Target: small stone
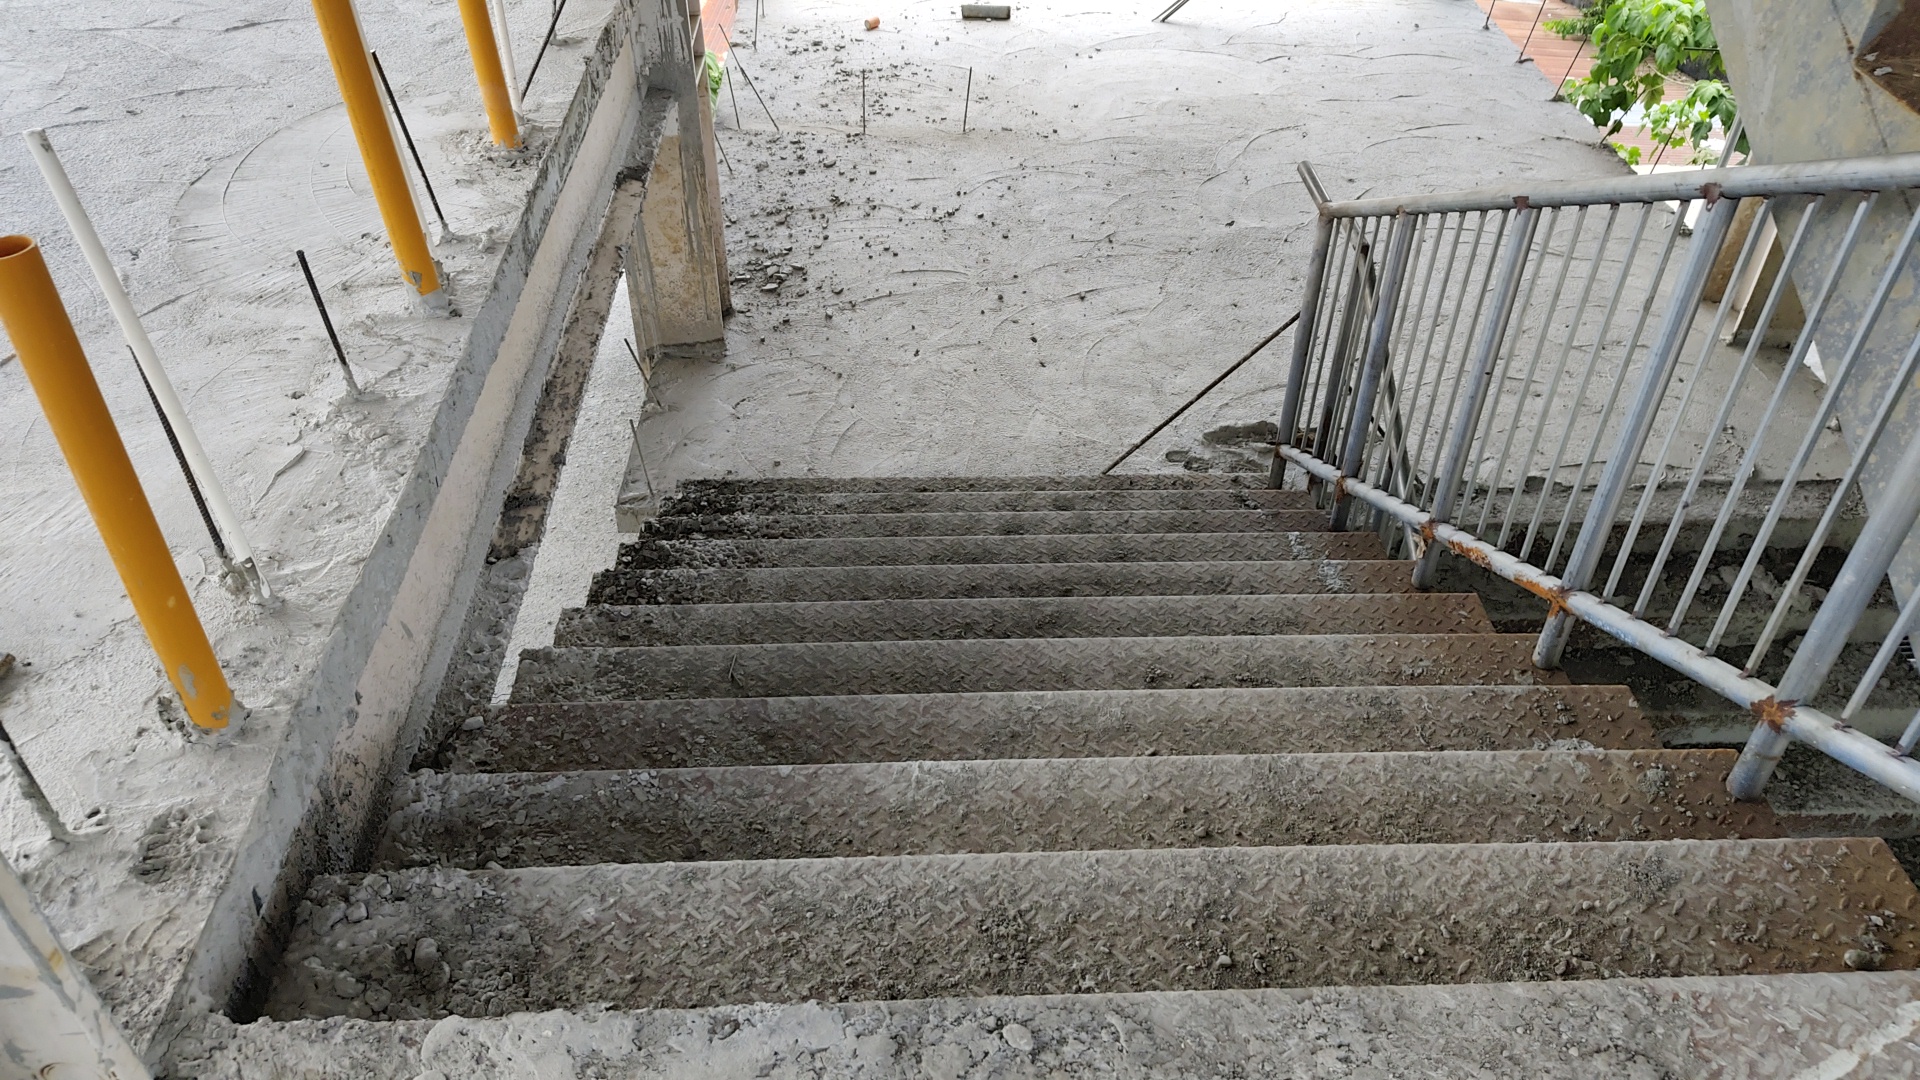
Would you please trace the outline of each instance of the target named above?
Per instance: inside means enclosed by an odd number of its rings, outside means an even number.
[[[424,975],[432,973],[437,970],[440,963],[440,951],[436,941],[428,936],[416,941],[412,954],[412,962],[416,971]]]
[[[339,997],[345,999],[357,998],[362,993],[362,984],[355,978],[349,974],[343,972],[337,974],[333,981],[333,991]]]
[[[469,717],[462,722],[461,729],[464,731],[474,731],[481,730],[484,726],[485,722],[483,717],[476,715]]]
[[[1002,1037],[1011,1048],[1022,1053],[1030,1053],[1034,1047],[1034,1042],[1032,1034],[1024,1025],[1017,1023],[1010,1023],[1001,1029],[1000,1033]]]
[[[375,986],[368,989],[364,999],[370,1009],[377,1013],[384,1012],[392,1002],[392,994],[381,986]]]
[[[1858,971],[1877,971],[1883,966],[1883,959],[1881,955],[1868,949],[1848,949],[1843,956],[1843,963],[1850,969]]]
[[[350,923],[359,923],[366,920],[369,915],[367,904],[363,902],[355,902],[345,910],[345,919]]]
[[[438,1070],[429,1070],[415,1076],[414,1080],[447,1080],[446,1074]]]
[[[1231,956],[1225,953],[1221,953],[1214,961],[1213,966],[1214,970],[1225,970],[1230,969],[1234,966],[1234,962]]]

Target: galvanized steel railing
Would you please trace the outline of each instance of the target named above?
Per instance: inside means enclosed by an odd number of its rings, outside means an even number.
[[[1876,159],[1684,172],[1500,191],[1332,203],[1307,167],[1300,169],[1321,216],[1291,359],[1272,480],[1294,463],[1329,494],[1336,528],[1364,522],[1417,562],[1415,583],[1432,585],[1440,552],[1450,549],[1544,597],[1551,605],[1534,660],[1555,667],[1576,619],[1587,622],[1753,711],[1758,723],[1730,783],[1737,795],[1756,797],[1789,740],[1803,740],[1910,797],[1920,799],[1920,712],[1891,747],[1851,726],[1919,628],[1920,394],[1909,394],[1920,358],[1920,275],[1910,258],[1920,226],[1920,154]],[[1852,686],[1837,715],[1811,707],[1845,653]]]

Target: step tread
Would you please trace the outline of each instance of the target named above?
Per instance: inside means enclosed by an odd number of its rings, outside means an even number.
[[[1308,492],[1252,488],[1180,489],[1033,490],[912,492],[760,493],[733,490],[683,492],[665,498],[659,516],[727,514],[808,514],[1054,511],[1105,510],[1315,510],[1317,498]]]
[[[761,1001],[888,999],[961,995],[1365,985],[1845,970],[1844,954],[1871,939],[1886,967],[1907,970],[1920,960],[1920,898],[1883,841],[1876,839],[1227,848],[602,865],[482,871],[435,868],[317,879],[295,925],[265,1013],[272,1018],[349,1015],[376,993],[389,1018],[492,1015],[555,1006],[682,1007]],[[440,959],[414,960],[429,937]]]
[[[1710,839],[1784,835],[1765,804],[1734,802],[1723,783],[1737,754],[1730,750],[1661,750],[1259,755],[894,762],[828,765],[500,774],[416,774],[401,784],[374,866],[448,865],[469,868],[647,862],[1190,847]]]
[[[552,1011],[456,1021],[261,1021],[241,1026],[215,1013],[195,1018],[173,1046],[173,1074],[212,1080],[252,1080],[297,1061],[303,1080],[412,1080],[429,1072],[471,1080],[524,1080],[526,1059],[537,1056],[557,1076],[607,1075],[652,1080],[709,1075],[838,1076],[920,1080],[938,1063],[1006,1080],[1037,1080],[1064,1075],[1174,1076],[1400,1076],[1416,1061],[1421,1075],[1482,1077],[1491,1080],[1592,1080],[1597,1077],[1814,1076],[1840,1062],[1857,1077],[1920,1077],[1920,1043],[1905,1037],[1920,976],[1907,971],[1486,984],[1200,991],[730,1006],[696,1009]]]
[[[1102,562],[1379,560],[1387,555],[1379,536],[1370,533],[1262,532],[1258,533],[1065,534],[1010,536],[911,537],[858,537],[776,540],[644,540],[622,545],[613,572],[675,567],[834,566]]]
[[[698,605],[595,606],[563,611],[554,634],[557,647],[612,647],[708,644],[955,639],[1341,633],[1491,633],[1494,629],[1477,594],[1391,593],[1304,596],[1268,595],[959,599]]]
[[[1409,562],[1317,559],[1309,561],[1090,562],[880,566],[665,569],[609,572],[598,576],[588,598],[591,604],[627,604],[793,602],[1080,595],[1198,595],[1414,592]]]
[[[843,695],[508,705],[491,709],[476,730],[460,731],[436,765],[455,772],[555,771],[592,768],[683,768],[908,760],[1413,750],[1503,750],[1581,744],[1620,749],[1656,749],[1661,744],[1624,686],[1461,687],[1445,685],[1120,691],[1051,691],[972,694]]]
[[[1363,686],[1400,684],[1501,685],[1553,685],[1567,681],[1561,672],[1534,668],[1531,660],[1536,634],[1449,634],[1006,639],[538,649],[524,651],[510,699],[515,702],[783,696],[815,694],[999,692],[1003,691],[1192,688],[1211,686]]]
[[[1267,475],[1260,473],[1203,473],[1183,472],[1095,475],[921,476],[684,479],[678,487],[681,493],[717,492],[768,493],[906,492],[989,491],[1232,489],[1269,490]]]
[[[1157,534],[1212,534],[1327,531],[1329,516],[1321,510],[1092,510],[1074,511],[865,513],[855,514],[744,514],[661,517],[646,524],[645,534],[666,539],[715,538],[772,539]]]

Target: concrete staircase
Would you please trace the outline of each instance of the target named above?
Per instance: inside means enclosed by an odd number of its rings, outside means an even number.
[[[1878,1076],[1914,1073],[1920,897],[1882,840],[1802,837],[1806,824],[1724,796],[1731,750],[1663,750],[1624,687],[1578,686],[1528,663],[1532,637],[1495,634],[1476,594],[1415,594],[1371,534],[1331,534],[1306,498],[1229,476],[714,482],[689,484],[559,625],[555,647],[526,654],[510,702],[473,721],[403,787],[370,871],[315,882],[257,1025],[214,1025],[178,1044],[183,1076],[1040,1076],[1112,1069],[1128,1075],[1788,1075],[1854,1056]]]

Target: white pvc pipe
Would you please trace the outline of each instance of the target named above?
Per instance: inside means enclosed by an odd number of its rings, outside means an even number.
[[[61,209],[137,361],[176,436],[182,452],[225,541],[236,568],[260,599],[271,599],[271,591],[258,567],[239,521],[207,457],[125,289],[43,128],[25,131],[25,140]]]
[[[517,121],[523,118],[521,92],[511,44],[511,33],[507,18],[506,0],[488,0],[493,12],[494,32],[500,55],[511,107]]]

